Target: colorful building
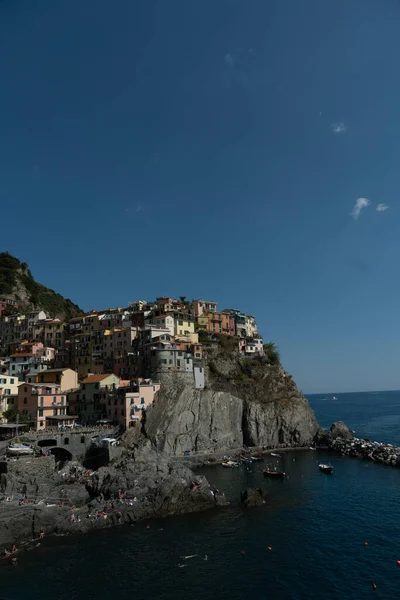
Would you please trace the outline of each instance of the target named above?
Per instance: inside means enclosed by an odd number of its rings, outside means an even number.
[[[131,386],[124,388],[119,388],[114,398],[109,398],[106,405],[106,413],[108,418],[122,426],[124,430],[134,427],[137,423],[141,421],[145,410],[152,404],[155,395],[160,388],[160,384],[155,384],[151,383],[141,383],[136,386]]]
[[[38,374],[36,382],[40,384],[49,384],[54,383],[60,386],[61,391],[65,392],[66,391],[77,388],[78,384],[78,373],[70,368],[59,368],[57,369],[48,369]]]
[[[45,385],[39,384],[31,384],[23,383],[18,388],[18,412],[22,415],[28,418],[30,426],[39,431],[50,425],[49,418],[53,417],[66,416],[68,403],[66,393],[61,391],[61,386],[54,384]]]
[[[120,379],[114,374],[90,374],[81,382],[80,389],[76,400],[79,416],[83,423],[92,423],[104,417],[104,404],[109,392],[113,393],[120,383]]]

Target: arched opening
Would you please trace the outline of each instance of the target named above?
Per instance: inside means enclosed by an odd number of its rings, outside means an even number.
[[[68,445],[69,443],[69,439],[70,438],[66,437],[64,439],[64,445]]]
[[[46,440],[42,440],[38,441],[38,446],[40,447],[57,446],[57,440],[53,439],[44,439]]]
[[[50,453],[55,456],[56,463],[57,462],[65,462],[70,461],[72,460],[72,456],[71,452],[70,452],[64,448],[59,447],[55,447],[50,450]]]

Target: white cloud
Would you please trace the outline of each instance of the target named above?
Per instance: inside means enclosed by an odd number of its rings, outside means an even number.
[[[376,211],[379,212],[383,212],[389,209],[389,205],[383,203],[379,203],[376,208]]]
[[[358,198],[351,213],[349,214],[356,220],[357,220],[362,210],[367,207],[371,204],[369,200],[366,198]]]
[[[343,123],[333,123],[331,126],[332,130],[334,134],[341,134],[346,132],[347,130],[347,128],[345,124]]]
[[[225,61],[228,65],[233,66],[234,64],[234,60],[233,56],[229,53],[228,52],[225,56]]]

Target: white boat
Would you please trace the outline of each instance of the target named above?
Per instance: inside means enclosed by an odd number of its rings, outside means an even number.
[[[333,472],[333,466],[329,464],[322,463],[318,465],[320,470],[321,471],[325,473],[330,474]]]
[[[231,468],[238,467],[240,463],[230,460],[227,461],[223,462],[222,465],[225,468]]]
[[[281,455],[277,453],[272,453],[271,451],[271,456],[277,457],[281,457]]]
[[[34,449],[31,445],[22,443],[13,443],[8,446],[7,450],[7,454],[11,456],[24,455],[30,455],[34,454]]]

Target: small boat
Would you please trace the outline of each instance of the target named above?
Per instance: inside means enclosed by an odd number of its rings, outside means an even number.
[[[259,461],[257,462],[263,461],[263,457],[257,456],[252,456],[250,457],[252,461]]]
[[[279,471],[273,471],[268,469],[264,469],[263,471],[264,477],[267,477],[280,479],[284,479],[285,475],[285,472]]]
[[[328,474],[332,474],[333,470],[333,466],[332,466],[328,464],[322,464],[324,463],[320,464],[319,465],[319,469],[320,471]]]
[[[11,456],[24,455],[30,455],[34,454],[34,448],[28,444],[20,443],[21,444],[15,443],[14,444],[10,444],[7,448],[7,454]]]
[[[271,456],[277,457],[281,457],[281,455],[276,453],[272,453],[271,451]]]
[[[239,463],[234,461],[228,460],[229,461],[222,462],[222,467],[227,468],[231,468],[238,467],[239,465]]]
[[[316,451],[316,448],[312,447],[309,447],[310,450],[315,451]]]

